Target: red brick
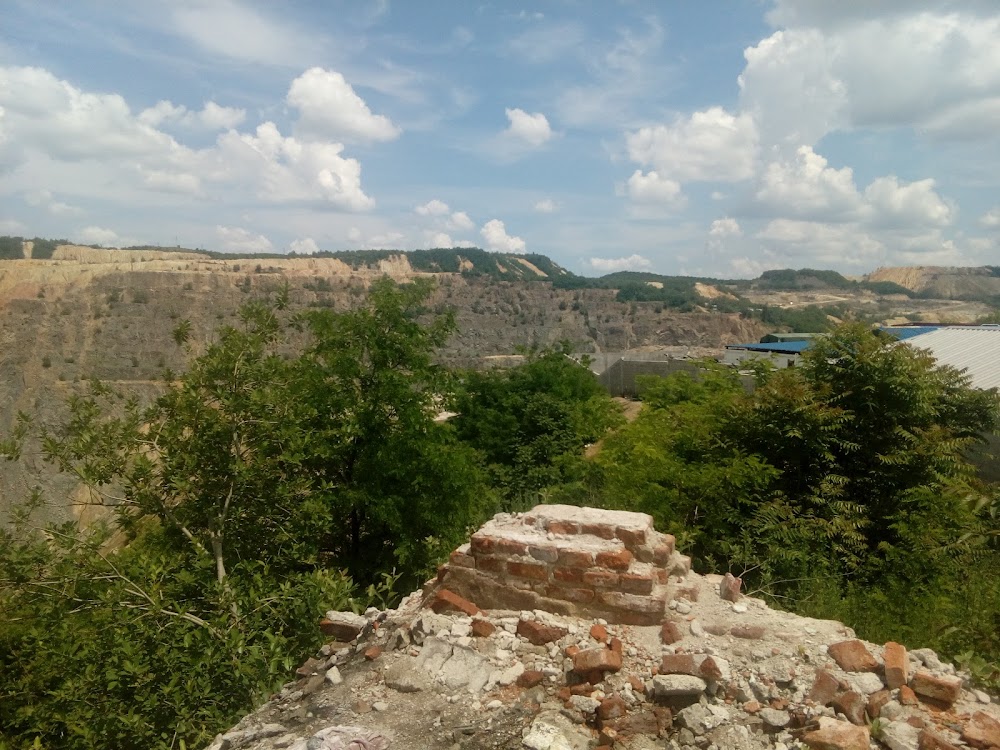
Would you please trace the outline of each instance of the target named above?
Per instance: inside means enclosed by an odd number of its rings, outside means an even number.
[[[526,563],[510,561],[507,564],[507,570],[509,574],[518,577],[538,581],[544,581],[548,580],[549,569],[546,565],[538,563]]]
[[[470,547],[475,556],[493,554],[496,547],[496,539],[484,535],[474,534],[471,538],[470,543]]]
[[[442,564],[437,567],[436,575],[436,579],[438,582],[442,582],[449,569],[448,564]]]
[[[621,573],[619,584],[622,590],[629,593],[640,594],[651,594],[654,584],[652,577],[648,575],[641,574]]]
[[[918,705],[919,702],[917,696],[909,686],[905,685],[899,688],[899,702],[903,705],[913,706]]]
[[[557,691],[556,696],[559,700],[564,702],[569,700],[572,695],[568,686],[564,686]]]
[[[646,686],[644,682],[635,675],[628,675],[628,681],[632,688],[635,693],[645,694],[646,690]]]
[[[673,674],[697,675],[698,671],[694,661],[694,657],[690,654],[666,654],[662,656],[659,668],[659,675]]]
[[[635,558],[632,553],[626,549],[621,550],[599,552],[596,556],[596,564],[601,567],[620,571],[627,570]]]
[[[618,527],[615,531],[615,536],[629,547],[636,547],[645,544],[646,540],[646,529],[630,529],[622,527]]]
[[[573,658],[574,670],[580,674],[591,672],[618,672],[622,666],[622,655],[608,648],[593,648],[579,651]]]
[[[1000,722],[985,712],[976,711],[966,723],[962,730],[961,737],[965,742],[974,747],[979,748],[1000,747]]]
[[[817,669],[814,682],[807,696],[807,699],[819,705],[824,706],[828,705],[833,699],[842,689],[840,682],[833,674],[824,669]]]
[[[623,649],[623,645],[621,640],[616,637],[612,637],[608,645],[612,650],[622,656]]]
[[[512,556],[522,556],[527,554],[527,544],[522,542],[505,538],[498,538],[495,543],[495,548],[497,553]]]
[[[654,712],[645,710],[631,712],[621,718],[605,721],[601,731],[615,730],[618,738],[626,738],[642,735],[654,738],[669,729],[669,716],[665,728]]]
[[[963,682],[961,678],[948,676],[938,677],[923,671],[918,671],[913,677],[910,685],[915,693],[922,699],[929,700],[949,708],[957,700],[961,692]]]
[[[707,656],[701,663],[698,668],[698,676],[699,676],[710,682],[719,682],[723,677],[722,671],[713,657]]]
[[[588,696],[594,692],[594,686],[588,681],[570,686],[570,691],[571,695],[586,695]]]
[[[700,589],[695,584],[690,586],[682,587],[678,587],[675,592],[675,599],[680,598],[684,598],[691,602],[697,602],[699,599]]]
[[[897,689],[908,682],[908,660],[906,648],[900,644],[893,642],[885,643],[884,652],[885,682],[889,689]]]
[[[828,654],[845,672],[878,672],[879,665],[876,659],[860,640],[849,640],[831,644],[828,648]]]
[[[579,550],[572,550],[564,549],[559,551],[558,564],[561,566],[577,568],[589,568],[593,566],[594,562],[593,553]]]
[[[586,585],[607,588],[618,586],[619,581],[619,575],[610,571],[594,570],[584,571],[583,577],[583,581]]]
[[[669,560],[674,551],[674,537],[670,535],[665,535],[665,539],[664,543],[657,546],[653,549],[653,562],[658,565],[665,565]]]
[[[372,646],[364,651],[364,658],[369,661],[373,661],[377,659],[381,656],[382,652],[381,647],[377,646]]]
[[[564,649],[564,655],[570,658],[572,658],[581,650],[579,646],[575,645],[570,645]]]
[[[478,557],[476,561],[478,571],[497,574],[503,574],[506,569],[506,562],[503,558],[495,557]]]
[[[618,574],[605,570],[588,570],[583,572],[583,582],[588,586],[599,586],[602,588],[610,588],[618,585]]]
[[[602,643],[606,642],[608,638],[608,635],[606,627],[596,623],[590,627],[590,637]]]
[[[960,750],[959,747],[949,742],[939,734],[929,729],[924,729],[919,733],[918,740],[918,750]]]
[[[866,709],[869,718],[873,719],[878,718],[882,707],[891,700],[891,694],[889,690],[881,690],[869,696]]]
[[[590,588],[555,586],[547,586],[545,593],[547,597],[578,603],[587,603],[592,601],[595,597],[595,592]]]
[[[431,603],[430,608],[436,613],[452,611],[461,612],[469,616],[473,616],[481,613],[481,611],[475,604],[447,589],[439,589]]]
[[[517,679],[516,682],[517,686],[524,688],[531,688],[541,683],[544,679],[544,675],[542,672],[535,670],[524,671]]]
[[[870,735],[867,727],[856,726],[849,723],[825,717],[819,717],[819,729],[803,734],[801,739],[807,746],[816,750],[867,750],[870,746]]]
[[[633,594],[613,590],[600,592],[598,598],[604,604],[617,610],[619,616],[629,613],[644,615],[657,615],[661,617],[665,611],[666,605],[664,601],[650,597]],[[622,622],[622,624],[642,624],[636,623]]]
[[[623,716],[627,713],[627,707],[624,701],[620,696],[613,695],[603,700],[597,710],[598,717],[602,722],[619,718]]]
[[[567,634],[568,630],[564,628],[552,626],[547,626],[539,622],[531,620],[519,620],[516,630],[517,634],[525,638],[534,645],[539,646],[547,644],[558,640]]]
[[[654,571],[657,583],[661,585],[666,585],[669,581],[669,573],[666,569],[662,568],[658,568]]]
[[[478,619],[473,621],[471,628],[472,636],[479,637],[489,637],[495,631],[495,627],[491,622],[484,620]]]
[[[661,642],[666,645],[670,645],[679,641],[684,637],[676,623],[670,620],[662,622],[660,633]]]
[[[572,584],[582,584],[584,569],[580,568],[554,567],[552,571],[554,581]]]
[[[324,617],[321,619],[319,624],[321,633],[342,642],[349,642],[355,639],[362,629],[351,624],[333,621]]]
[[[741,597],[742,579],[734,576],[727,572],[720,582],[719,592],[720,598],[726,601],[737,602]]]
[[[550,521],[547,528],[548,531],[554,534],[571,535],[576,535],[580,533],[580,525],[574,522]]]
[[[528,548],[528,553],[532,558],[548,563],[554,563],[558,560],[559,550],[553,547],[530,545]]]
[[[456,550],[451,553],[449,560],[449,564],[456,567],[475,568],[476,564],[475,558],[471,555]]]
[[[615,532],[614,528],[603,524],[583,524],[581,527],[581,533],[596,536],[603,539],[611,539],[615,538]]]
[[[867,702],[863,696],[859,693],[854,691],[845,691],[833,699],[831,704],[838,712],[843,714],[850,722],[856,725],[866,725],[866,710]]]
[[[764,626],[754,625],[738,625],[732,627],[729,632],[732,636],[743,639],[758,640],[762,639],[766,633]]]

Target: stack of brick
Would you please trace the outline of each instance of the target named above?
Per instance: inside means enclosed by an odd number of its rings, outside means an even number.
[[[614,624],[651,625],[662,622],[671,594],[670,574],[686,575],[690,560],[674,551],[674,537],[655,531],[650,515],[561,505],[543,505],[521,515],[500,514],[473,535],[470,543],[457,549],[439,573],[432,589],[446,588],[472,601],[482,609],[542,610],[558,614],[601,617]]]

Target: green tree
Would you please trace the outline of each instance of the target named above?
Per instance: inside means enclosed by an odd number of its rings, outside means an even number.
[[[508,370],[474,371],[466,373],[455,406],[458,416],[451,420],[458,436],[481,453],[489,469],[493,485],[502,493],[507,510],[523,510],[539,502],[542,489],[560,481],[565,460],[579,453],[585,445],[595,442],[622,420],[620,410],[599,384],[588,368],[570,358],[566,347],[555,350],[530,352],[526,363]]]
[[[279,684],[293,662],[318,645],[317,617],[326,609],[350,604],[353,579],[366,585],[395,581],[397,565],[410,585],[492,508],[473,450],[457,440],[451,427],[435,423],[435,414],[451,400],[449,377],[431,358],[454,325],[448,316],[421,323],[422,304],[431,290],[425,282],[399,287],[387,280],[373,284],[366,305],[345,314],[322,310],[290,315],[282,295],[272,305],[253,301],[242,308],[237,326],[224,328],[181,377],[167,376],[163,395],[147,407],[99,383],[69,401],[69,418],[58,424],[35,424],[25,415],[0,451],[12,460],[33,449],[92,488],[92,501],[111,510],[111,527],[32,529],[28,507],[13,534],[0,539],[0,735],[27,747],[38,737],[46,747],[175,747],[178,738],[195,745],[229,723]],[[185,343],[190,328],[182,323],[175,337]]]

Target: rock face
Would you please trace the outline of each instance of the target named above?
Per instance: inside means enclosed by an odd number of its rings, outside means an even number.
[[[731,589],[721,576],[691,574],[667,536],[656,533],[646,515],[541,505],[525,515],[500,515],[473,536],[473,543],[457,550],[438,578],[388,612],[369,611],[363,621],[328,612],[327,620],[361,627],[351,643],[333,642],[299,668],[297,680],[211,745],[211,750],[477,750],[484,748],[512,750],[786,750],[809,748],[832,750],[991,748],[1000,742],[1000,709],[984,692],[967,690],[963,676],[928,650],[861,642],[845,625],[773,611],[760,600],[743,594],[737,603],[722,597]],[[644,603],[638,625],[624,608],[604,605],[598,593],[615,589],[590,583],[594,597],[583,602],[553,596],[533,585],[552,586],[555,571],[562,567],[605,576],[645,570],[668,571],[646,594],[629,594]],[[496,561],[484,586],[463,570],[479,574],[481,561]],[[537,565],[546,575],[525,576],[519,565]],[[513,607],[528,592],[538,607]],[[650,617],[649,601],[664,603],[657,617]]]

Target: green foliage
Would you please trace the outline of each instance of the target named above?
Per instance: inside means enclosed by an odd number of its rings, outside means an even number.
[[[892,281],[862,281],[858,283],[861,288],[869,290],[880,295],[904,295],[912,298],[913,291]]]
[[[412,586],[492,508],[475,452],[433,419],[438,408],[451,402],[451,378],[431,358],[454,327],[448,315],[422,325],[417,318],[431,289],[427,282],[400,287],[385,279],[374,284],[365,306],[344,315],[321,309],[290,316],[280,295],[274,304],[253,301],[241,308],[238,326],[223,327],[210,347],[149,407],[95,381],[87,393],[71,397],[66,421],[41,425],[22,415],[12,435],[0,442],[0,454],[14,460],[35,451],[91,488],[93,502],[110,507],[115,553],[107,535],[65,527],[32,532],[27,508],[15,535],[0,539],[0,733],[20,748],[40,738],[46,747],[171,747],[202,744],[281,683],[291,666],[318,645],[316,621],[323,611],[351,604],[352,579],[368,586],[367,595],[388,604],[397,585]],[[182,322],[175,337],[184,343],[191,327]]]
[[[835,271],[808,269],[795,270],[791,269],[777,269],[762,272],[756,283],[760,288],[776,290],[796,290],[818,288],[836,288],[845,289],[850,288],[856,284]]]
[[[778,581],[823,575],[860,585],[893,580],[928,582],[946,574],[951,557],[939,551],[949,545],[957,552],[980,526],[968,499],[982,493],[963,452],[997,424],[997,393],[969,389],[967,379],[955,371],[935,366],[932,357],[854,324],[818,340],[804,357],[804,367],[761,373],[755,393],[745,394],[732,374],[709,371],[698,382],[682,374],[645,386],[646,405],[638,419],[608,440],[585,474],[586,497],[597,497],[608,504],[645,510],[672,529],[686,533],[699,565],[753,570],[749,579],[783,590]]]
[[[14,236],[0,236],[0,260],[15,259],[21,259],[24,257],[23,252],[23,238]]]
[[[542,488],[560,481],[564,459],[580,451],[584,445],[599,440],[609,428],[621,421],[619,410],[588,369],[570,358],[566,350],[530,352],[527,363],[509,370],[475,371],[466,373],[462,390],[455,406],[458,414],[451,422],[459,438],[480,452],[489,468],[493,484],[503,495],[506,510],[523,510],[538,502]]]
[[[0,601],[0,735],[18,747],[78,748],[168,748],[183,740],[189,747],[205,746],[217,731],[232,724],[251,706],[262,701],[282,683],[298,657],[319,647],[315,620],[326,608],[350,605],[350,582],[336,571],[316,570],[276,580],[264,566],[248,562],[234,568],[231,589],[223,590],[214,581],[213,570],[172,547],[155,526],[117,554],[106,551],[106,534],[97,529],[84,534],[65,526],[42,535],[21,533],[17,540],[5,534],[0,547]],[[239,618],[231,614],[230,605],[239,608]]]

